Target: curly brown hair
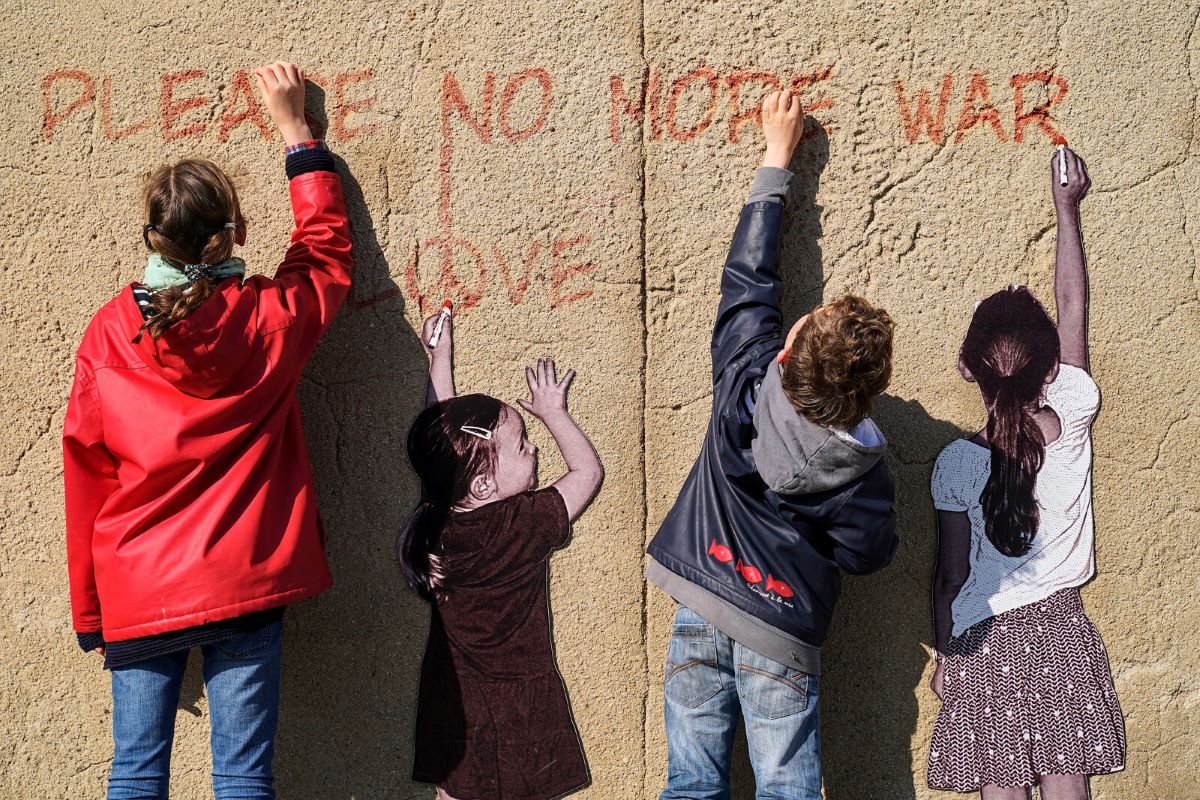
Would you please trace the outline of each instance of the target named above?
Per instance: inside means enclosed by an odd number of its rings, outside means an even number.
[[[781,381],[784,392],[797,412],[817,424],[849,428],[870,414],[874,399],[886,389],[891,378],[894,322],[888,313],[856,295],[847,295],[812,313],[798,331],[790,352],[782,368]]]

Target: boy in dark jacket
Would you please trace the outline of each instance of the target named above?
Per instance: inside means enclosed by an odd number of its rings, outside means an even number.
[[[743,717],[759,798],[819,799],[821,795],[818,730],[820,651],[840,588],[841,572],[866,573],[887,565],[896,547],[893,485],[883,460],[885,438],[866,414],[890,380],[893,322],[886,312],[852,295],[805,315],[784,335],[778,302],[782,282],[777,271],[781,219],[792,174],[786,169],[804,128],[799,98],[775,91],[763,101],[763,128],[768,148],[739,221],[724,270],[712,345],[714,391],[712,416],[699,458],[649,548],[647,578],[680,602],[665,670],[664,685],[669,761],[668,785],[659,798],[728,798],[732,744],[739,711]]]

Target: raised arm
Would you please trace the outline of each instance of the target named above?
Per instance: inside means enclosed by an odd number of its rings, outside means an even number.
[[[275,275],[280,299],[296,320],[289,330],[298,340],[298,346],[306,352],[313,348],[333,319],[349,292],[352,263],[350,228],[340,176],[335,172],[333,159],[321,140],[315,140],[304,116],[304,74],[297,66],[288,62],[277,62],[255,70],[256,80],[266,108],[284,138],[288,151],[286,168],[295,223],[290,245]]]
[[[425,405],[429,406],[439,402],[456,396],[453,374],[453,324],[452,317],[447,315],[443,324],[435,346],[428,345],[441,317],[440,312],[427,318],[424,322],[421,334],[421,343],[428,353],[430,360]]]
[[[774,91],[764,99],[762,114],[764,136],[767,144],[761,168],[756,173],[747,204],[743,207],[722,274],[721,297],[712,338],[713,375],[715,380],[729,363],[764,336],[780,335],[782,321],[778,303],[782,282],[778,272],[781,221],[792,174],[786,169],[803,130],[803,114],[798,96]]]
[[[1055,269],[1055,293],[1061,362],[1089,370],[1087,331],[1088,284],[1079,213],[1079,204],[1090,183],[1084,162],[1071,150],[1063,146],[1052,159],[1052,189],[1058,222]],[[1060,158],[1065,160],[1066,186],[1060,178]]]
[[[531,401],[517,400],[520,406],[540,419],[550,432],[566,463],[567,472],[552,484],[563,497],[570,521],[576,519],[595,494],[603,478],[603,467],[596,452],[588,438],[569,414],[566,407],[566,392],[575,374],[573,370],[568,370],[561,381],[557,380],[554,362],[548,359],[539,359],[536,371],[526,367],[526,376],[531,395]]]

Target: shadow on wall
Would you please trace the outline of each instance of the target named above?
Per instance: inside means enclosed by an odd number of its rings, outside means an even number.
[[[936,552],[936,527],[928,486],[933,462],[943,446],[963,433],[956,425],[931,417],[920,403],[885,394],[877,402],[872,415],[889,440],[888,466],[895,482],[901,545],[892,564],[877,574],[847,578],[823,653],[823,673],[820,686],[822,758],[826,800],[911,800],[917,796],[913,785],[914,763],[921,764],[926,754],[912,751],[912,738],[918,723],[917,691],[928,658],[922,644],[931,640],[931,582]],[[800,149],[794,169],[793,204],[785,220],[780,268],[785,282],[783,305],[785,326],[824,302],[820,206],[815,203],[821,176],[829,157],[829,141],[820,127],[813,127]],[[733,800],[754,800],[754,780],[741,725],[736,736],[733,772]]]
[[[921,679],[929,658],[924,647],[932,640],[931,585],[937,550],[936,520],[928,487],[933,463],[943,446],[966,433],[954,424],[931,417],[919,402],[884,394],[878,400],[872,415],[889,440],[888,466],[895,482],[900,546],[892,563],[878,574],[847,578],[824,653],[822,692],[822,746],[827,800],[912,800],[917,796],[914,780],[924,785],[926,749],[912,740],[918,724],[918,693],[930,691]]]
[[[405,584],[394,555],[394,540],[420,492],[406,460],[405,443],[408,425],[423,405],[427,366],[424,348],[404,315],[404,298],[392,280],[385,248],[388,231],[376,232],[364,194],[384,186],[386,163],[376,173],[353,176],[339,157],[338,164],[351,221],[354,261],[353,288],[343,309],[310,360],[299,387],[302,414],[326,535],[326,548],[335,584],[325,595],[290,608],[285,618],[282,695],[275,767],[279,797],[347,798],[432,796],[432,788],[410,781],[417,680],[428,624],[428,607]],[[306,86],[315,127],[325,128],[323,93],[310,83]],[[382,295],[388,299],[368,307],[355,299]]]

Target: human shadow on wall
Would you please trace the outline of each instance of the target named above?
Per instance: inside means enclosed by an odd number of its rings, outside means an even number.
[[[823,652],[823,672],[820,683],[822,765],[826,800],[914,800],[913,763],[925,756],[912,752],[912,739],[918,723],[917,693],[928,657],[922,645],[931,639],[931,581],[936,550],[936,530],[928,486],[932,463],[943,446],[964,432],[952,424],[930,416],[920,403],[885,394],[877,400],[872,415],[889,440],[888,466],[896,485],[897,524],[903,542],[892,564],[880,573],[846,579]],[[782,303],[785,326],[826,301],[823,265],[820,243],[822,207],[815,203],[822,173],[829,158],[828,138],[818,126],[810,129],[792,167],[795,173],[792,204],[785,219],[780,267],[785,286]],[[737,729],[732,777],[734,800],[753,800],[755,782],[741,725]]]
[[[285,619],[283,682],[275,770],[279,797],[344,798],[411,798],[431,796],[431,788],[410,780],[417,680],[428,624],[428,606],[405,585],[394,556],[394,539],[420,493],[405,453],[406,428],[423,405],[427,366],[424,346],[404,315],[404,297],[392,279],[385,231],[377,231],[365,197],[370,191],[375,207],[384,205],[387,163],[377,163],[357,176],[337,157],[352,228],[354,275],[350,296],[311,359],[299,387],[302,416],[326,534],[326,548],[335,583],[324,595],[289,609]],[[310,109],[324,128],[323,94],[309,83]]]
[[[891,564],[876,574],[847,578],[824,651],[822,685],[822,746],[826,796],[828,800],[915,800],[917,783],[923,784],[925,749],[912,741],[919,724],[918,696],[929,691],[922,678],[929,659],[925,647],[932,639],[931,585],[937,546],[936,520],[928,485],[934,460],[944,445],[966,433],[954,424],[932,417],[919,402],[885,394],[877,400],[872,416],[889,440],[887,464],[895,483],[900,546]]]

